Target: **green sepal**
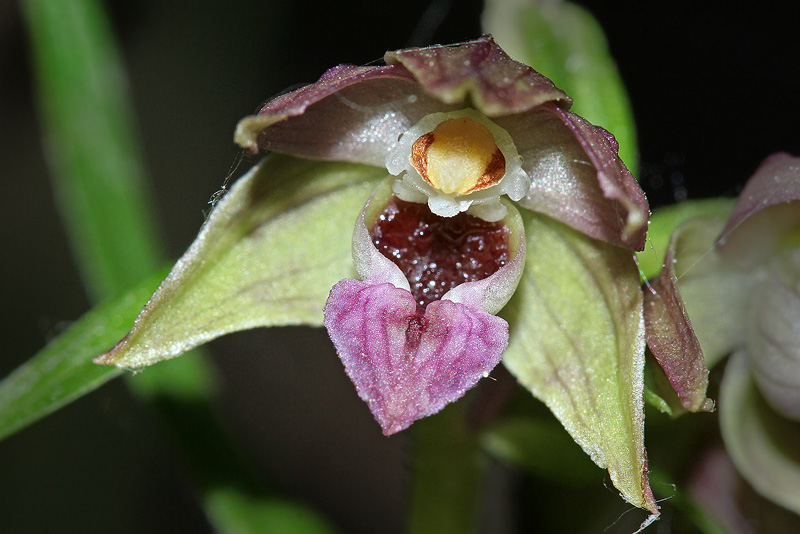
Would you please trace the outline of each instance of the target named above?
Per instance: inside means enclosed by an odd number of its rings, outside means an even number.
[[[529,65],[550,79],[574,100],[572,111],[614,134],[620,146],[620,156],[635,176],[638,163],[637,137],[632,109],[623,83],[609,50],[602,28],[590,13],[580,6],[567,2],[556,2],[541,0],[489,0],[486,4],[483,20],[484,31],[493,35],[499,45],[515,59]]]
[[[383,169],[355,164],[322,162],[270,155],[237,182],[215,208],[193,244],[179,261],[142,311],[130,333],[112,350],[98,358],[97,362],[127,368],[140,368],[180,354],[196,346],[227,333],[263,326],[322,324],[322,309],[331,287],[340,279],[352,276],[351,241],[355,220],[378,180],[386,175]]]
[[[642,298],[638,274],[631,252],[592,239],[542,215],[525,211],[527,263],[517,292],[504,313],[510,325],[510,341],[503,362],[517,380],[550,408],[574,439],[598,466],[608,469],[612,481],[628,502],[651,512],[654,519],[659,512],[648,482],[643,432],[643,399],[644,336]]]
[[[600,473],[567,433],[552,419],[516,416],[504,419],[481,433],[480,442],[484,450],[500,460],[527,472],[536,477],[571,486],[583,486],[596,483],[600,480]]]

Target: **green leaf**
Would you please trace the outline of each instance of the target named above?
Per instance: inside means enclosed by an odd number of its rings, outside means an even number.
[[[599,473],[592,463],[564,430],[553,420],[538,419],[517,416],[503,420],[483,432],[480,440],[484,449],[497,458],[526,471],[537,477],[544,478],[561,484],[582,485],[597,483],[600,478]]]
[[[661,412],[671,416],[678,415],[683,411],[682,407],[675,393],[672,389],[666,376],[661,368],[655,360],[651,357],[646,357],[644,372],[644,391],[643,393],[644,401],[652,406]]]
[[[636,253],[639,267],[644,278],[651,279],[657,276],[661,270],[669,244],[671,236],[678,226],[691,219],[702,217],[711,218],[715,224],[726,222],[735,204],[735,199],[705,199],[707,200],[688,201],[655,210],[651,216],[648,228],[648,246],[642,251]],[[708,250],[714,245],[712,240]],[[721,232],[722,226],[717,226]]]
[[[64,1],[26,0],[22,2],[30,30],[37,77],[40,114],[48,151],[51,174],[65,226],[86,285],[95,302],[119,292],[151,272],[161,261],[160,243],[155,232],[153,202],[149,195],[136,135],[127,81],[111,28],[100,0],[76,0]],[[267,531],[317,532],[326,531],[312,513],[265,493],[251,478],[251,472],[241,463],[212,414],[214,370],[200,353],[129,381],[129,386],[158,409],[171,436],[179,443],[195,480],[205,481],[200,486],[209,520],[222,532]],[[136,311],[127,310],[124,319],[96,340],[69,331],[50,346],[68,345],[70,351],[45,351],[8,379],[0,394],[15,396],[12,406],[20,412],[13,415],[7,433],[38,418],[100,385],[119,372],[93,364],[88,358],[112,345],[129,327]],[[102,307],[86,316],[90,326],[112,320],[118,310]],[[147,295],[142,294],[133,307],[140,308]],[[214,478],[224,468],[225,478]],[[20,384],[29,392],[21,395]],[[147,294],[156,286],[151,281]],[[186,422],[195,421],[189,430]]]
[[[378,180],[385,176],[385,170],[356,164],[317,162],[272,155],[239,180],[213,211],[194,243],[176,265],[138,318],[131,332],[115,350],[99,358],[98,362],[128,368],[143,367],[180,354],[198,345],[227,333],[256,327],[295,324],[321,325],[323,307],[331,287],[339,280],[352,275],[351,242],[355,220]]]
[[[237,489],[218,487],[205,495],[205,504],[209,517],[217,532],[228,534],[260,534],[268,532],[299,534],[324,534],[336,531],[306,507],[289,501],[278,499],[265,499],[261,496],[257,497],[248,497]]]
[[[601,27],[588,11],[572,3],[541,0],[488,0],[486,4],[483,20],[484,31],[493,35],[498,44],[514,58],[531,66],[549,78],[574,100],[573,111],[591,122],[610,131],[619,142],[621,158],[635,176],[638,163],[637,139],[632,110],[624,85],[610,53]]]
[[[101,3],[94,0],[50,1],[27,0],[22,2],[30,30],[38,84],[38,102],[53,183],[84,281],[95,301],[106,298],[137,282],[161,264],[159,243],[155,238],[153,209],[150,202],[134,129],[127,80]]]
[[[748,356],[744,351],[738,351],[729,359],[721,386],[719,407],[721,432],[727,449],[738,470],[759,493],[795,513],[800,515],[800,449],[797,445],[800,441],[800,424],[781,417],[769,408],[757,390],[749,367]]]
[[[92,310],[72,325],[31,359],[17,369],[0,383],[0,439],[4,438],[95,389],[119,374],[117,369],[98,366],[90,359],[110,347],[126,332],[131,322],[165,273],[158,272],[121,296]]]
[[[648,483],[643,431],[643,399],[644,333],[639,279],[631,252],[599,242],[544,216],[525,212],[527,263],[518,290],[507,309],[511,338],[503,362],[520,382],[549,407],[574,439],[598,466],[607,468],[613,482],[627,501],[656,515],[658,510]]]

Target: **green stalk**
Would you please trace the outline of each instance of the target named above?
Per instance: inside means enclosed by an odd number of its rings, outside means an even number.
[[[450,405],[437,415],[417,421],[414,426],[414,474],[408,532],[412,534],[439,534],[460,533],[467,534],[475,531],[478,518],[479,501],[485,467],[482,463],[477,438],[466,425],[467,403],[463,400]]]

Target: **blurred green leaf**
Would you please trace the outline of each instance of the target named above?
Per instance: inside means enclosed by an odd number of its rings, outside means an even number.
[[[620,145],[620,156],[635,176],[638,165],[638,144],[632,110],[624,85],[611,55],[602,29],[590,13],[580,6],[568,2],[541,0],[487,0],[483,20],[484,31],[493,34],[495,39],[512,57],[529,65],[549,78],[574,100],[573,111],[596,125],[601,126],[614,134]]]
[[[0,383],[0,440],[95,389],[120,374],[118,370],[96,365],[90,359],[110,347],[124,335],[135,317],[165,273],[159,272],[139,284],[130,291],[90,311],[50,343],[35,356],[17,369]]]
[[[657,508],[648,483],[643,432],[643,386],[644,340],[641,291],[638,274],[630,252],[592,239],[545,216],[525,211],[527,261],[518,291],[504,311],[510,325],[510,341],[503,362],[512,374],[538,398],[545,402],[575,440],[598,466],[607,468],[614,484],[629,502],[657,514]]]
[[[749,367],[748,356],[743,350],[732,355],[726,367],[720,393],[720,426],[727,451],[740,472],[758,493],[800,515],[800,449],[797,445],[800,441],[800,424],[781,417],[769,407],[758,392]]]
[[[97,302],[137,282],[160,265],[160,246],[156,239],[153,206],[149,199],[137,141],[134,131],[126,76],[100,3],[94,0],[27,0],[22,2],[31,36],[37,81],[39,111],[52,180],[85,284]]]
[[[292,534],[325,534],[336,532],[307,507],[286,500],[276,499],[267,500],[261,497],[249,497],[236,490],[220,487],[206,495],[206,506],[210,511],[209,515],[217,532],[225,534],[262,534],[269,532]]]
[[[285,156],[271,155],[233,186],[229,194],[217,205],[194,243],[181,259],[145,308],[125,341],[98,361],[127,368],[139,368],[176,356],[195,346],[226,333],[262,326],[301,324],[321,325],[323,307],[332,286],[339,280],[352,275],[351,240],[355,218],[385,171],[379,168],[353,164],[308,161]]]
[[[562,484],[575,485],[595,484],[602,479],[601,471],[597,469],[565,430],[553,420],[535,419],[530,417],[507,418],[484,431],[481,435],[480,440],[482,447],[492,455],[535,476]]]
[[[87,288],[96,301],[122,290],[153,270],[160,255],[153,214],[153,201],[149,198],[136,137],[126,77],[111,29],[99,0],[26,0],[22,3],[29,25],[38,84],[40,112],[56,196]],[[158,409],[189,462],[196,478],[203,480],[206,512],[220,532],[265,531],[275,528],[300,532],[327,531],[311,512],[295,515],[299,507],[274,498],[253,483],[212,414],[214,372],[206,360],[198,354],[138,377],[130,385]],[[34,392],[58,391],[61,379],[72,394],[44,399],[21,397],[14,406],[29,414],[26,424],[87,392],[119,372],[90,363],[86,348],[97,355],[123,336],[135,317],[128,313],[123,330],[116,330],[113,338],[92,344],[79,335],[64,338],[68,347],[75,350],[74,354],[47,350],[15,374],[9,386],[13,394],[21,381]],[[214,467],[223,464],[227,467],[224,479],[215,480]],[[102,324],[106,309],[102,308],[87,315]],[[208,455],[197,454],[202,443],[214,445]],[[193,417],[201,420],[187,433],[185,422]],[[282,516],[279,524],[270,523]]]

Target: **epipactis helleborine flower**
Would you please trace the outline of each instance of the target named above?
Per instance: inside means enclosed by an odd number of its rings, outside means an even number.
[[[649,486],[643,434],[644,335],[642,293],[632,251],[643,249],[649,209],[643,192],[619,158],[615,137],[567,110],[572,101],[540,73],[509,58],[488,35],[468,43],[388,52],[383,66],[340,65],[326,72],[316,83],[278,97],[238,124],[235,139],[248,153],[273,152],[239,180],[215,206],[199,235],[142,311],[129,335],[95,362],[135,369],[172,357],[222,334],[254,327],[296,324],[325,325],[350,378],[387,435],[395,433],[460,397],[503,360],[520,383],[545,402],[592,459],[607,471],[626,499],[658,516],[658,509]],[[511,324],[496,315],[514,294],[514,305],[504,310]],[[347,279],[354,267],[359,280]]]
[[[727,449],[739,470],[757,491],[796,513],[800,513],[800,471],[796,456],[798,432],[796,422],[800,422],[800,159],[786,154],[775,154],[764,161],[742,191],[727,222],[720,215],[688,220],[674,231],[658,285],[677,285],[678,292],[673,295],[677,307],[688,312],[687,336],[695,339],[681,364],[689,370],[698,359],[712,366],[732,352],[723,377],[720,394],[720,425]],[[645,309],[650,337],[656,336],[668,314],[654,312],[660,306],[653,303]],[[685,376],[699,376],[688,371]],[[692,388],[681,390],[688,395]]]
[[[352,161],[383,167],[391,176],[364,208],[354,231],[353,254],[360,281],[344,280],[334,287],[325,307],[325,324],[352,381],[387,435],[398,431],[463,395],[498,363],[508,343],[508,324],[495,315],[514,293],[525,261],[524,228],[516,209],[504,197],[559,220],[593,238],[630,249],[643,249],[648,209],[644,194],[617,156],[618,147],[610,134],[566,110],[572,101],[538,72],[509,58],[489,37],[456,46],[439,46],[386,53],[387,66],[359,67],[344,65],[329,70],[316,83],[273,99],[256,115],[240,121],[235,140],[252,154],[260,149],[309,158]],[[376,233],[402,234],[403,246],[387,246]],[[449,241],[422,245],[431,231],[453,234]],[[503,243],[491,253],[476,254],[498,239]],[[426,291],[439,290],[433,300],[426,300]],[[472,249],[459,241],[477,241]]]

